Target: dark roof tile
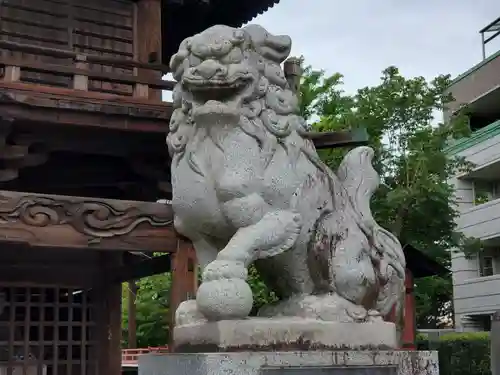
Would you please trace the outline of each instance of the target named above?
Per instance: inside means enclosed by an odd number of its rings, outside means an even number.
[[[428,255],[409,244],[402,247],[406,258],[407,267],[412,273],[415,278],[418,278],[432,276],[443,276],[448,275],[450,271],[436,260]]]
[[[197,1],[186,2],[182,4],[165,1],[162,2],[162,31],[163,49],[162,57],[163,63],[168,64],[171,55],[175,53],[181,41],[187,37],[198,33],[211,26],[218,24],[224,24],[229,26],[238,27],[250,21],[255,17],[277,4],[280,0],[210,0],[209,2]]]

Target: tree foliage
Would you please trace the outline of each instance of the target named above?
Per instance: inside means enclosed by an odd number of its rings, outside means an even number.
[[[270,290],[260,276],[257,270],[253,265],[249,269],[248,282],[252,290],[253,294],[254,301],[252,310],[251,315],[256,315],[258,311],[262,306],[273,303],[278,301],[278,298],[274,292]]]
[[[439,337],[437,341],[419,340],[418,345],[418,350],[434,350],[438,351],[439,359],[439,375],[492,375],[490,354],[491,350],[490,340],[491,341],[489,332],[466,332],[462,333],[449,333]]]
[[[470,167],[463,158],[450,158],[444,151],[450,140],[469,135],[467,123],[461,115],[446,124],[435,121],[452,97],[445,92],[450,83],[450,77],[442,75],[428,81],[422,77],[404,78],[396,67],[390,67],[382,72],[380,83],[376,86],[362,88],[351,96],[342,91],[342,77],[339,73],[328,77],[322,72],[315,72],[308,68],[301,89],[302,111],[310,120],[316,118],[313,126],[322,131],[342,130],[363,126],[369,134],[369,144],[375,151],[374,165],[381,177],[382,184],[372,202],[372,210],[377,221],[396,235],[402,244],[411,244],[447,267],[450,263],[450,250],[457,249],[468,251],[478,243],[456,232],[455,220],[458,214],[455,207],[453,187],[448,181],[459,171]],[[449,276],[418,279],[416,287],[417,311],[417,322],[420,327],[435,327],[443,317],[452,318],[452,284]],[[334,171],[347,150],[335,149],[320,154]]]
[[[135,296],[136,310],[136,325],[137,347],[160,346],[167,345],[170,332],[170,321],[171,317],[170,302],[171,272],[143,278],[137,282],[137,292]],[[278,298],[265,284],[260,277],[254,266],[250,266],[248,281],[252,289],[254,297],[254,306],[251,314],[255,315],[261,306],[266,304],[276,302]],[[128,347],[128,308],[129,292],[128,283],[122,284],[122,347]],[[197,274],[201,275],[201,271]]]
[[[468,253],[477,251],[478,241],[466,238],[455,231],[455,219],[457,215],[453,199],[453,189],[448,180],[459,170],[471,167],[463,159],[447,157],[444,151],[449,140],[469,135],[467,123],[459,116],[450,123],[442,124],[435,120],[443,108],[452,98],[445,93],[451,77],[442,75],[429,81],[421,77],[404,78],[396,67],[390,67],[382,72],[380,83],[376,86],[362,88],[352,95],[344,92],[342,74],[328,76],[307,66],[300,87],[300,112],[319,131],[341,130],[364,126],[369,136],[369,144],[375,151],[374,165],[381,176],[382,184],[372,202],[372,210],[377,221],[396,235],[403,244],[411,244],[447,267],[450,263],[450,249],[457,249]],[[139,283],[139,291],[136,297],[137,305],[137,337],[139,346],[152,346],[165,345],[168,337],[170,273],[142,279]],[[417,320],[418,327],[436,327],[443,317],[452,318],[452,285],[450,276],[438,276],[416,280]],[[266,286],[252,266],[249,271],[249,281],[255,296],[253,314],[264,304],[276,301],[277,297]],[[321,157],[334,171],[347,150],[342,148],[320,152]],[[127,293],[124,293],[124,310],[123,327],[126,340],[127,320]]]
[[[169,303],[171,280],[171,273],[162,274],[143,278],[137,282],[138,290],[135,296],[136,310],[136,327],[137,343],[138,347],[159,346],[163,346],[168,343],[170,324]],[[128,284],[124,283],[122,287],[122,347],[128,347],[128,303],[129,293]]]

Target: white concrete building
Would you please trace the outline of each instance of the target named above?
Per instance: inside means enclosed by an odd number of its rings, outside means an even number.
[[[460,230],[468,236],[479,238],[485,242],[486,250],[479,256],[469,259],[462,254],[452,254],[452,264],[454,291],[455,322],[457,330],[489,330],[491,314],[500,309],[500,50],[481,62],[457,78],[453,83],[450,89],[456,101],[445,111],[445,120],[464,103],[468,105],[470,124],[473,131],[472,135],[451,145],[448,149],[449,154],[464,156],[475,165],[472,171],[453,179],[456,189],[456,195],[460,216],[457,223]],[[486,42],[491,29],[493,37],[500,29],[500,18],[483,30]]]

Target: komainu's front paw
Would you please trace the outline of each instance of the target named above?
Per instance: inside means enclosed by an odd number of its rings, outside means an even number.
[[[177,309],[175,315],[175,325],[179,326],[192,324],[206,322],[207,320],[203,315],[198,309],[197,302],[194,300],[189,300],[181,303]]]

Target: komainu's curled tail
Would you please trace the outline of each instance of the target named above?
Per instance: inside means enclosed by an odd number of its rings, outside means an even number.
[[[368,147],[357,147],[349,152],[344,158],[338,169],[337,175],[344,188],[350,201],[354,217],[359,227],[367,237],[371,246],[371,259],[378,279],[379,287],[375,308],[382,316],[387,315],[404,292],[405,267],[406,267],[404,254],[400,243],[394,235],[380,226],[373,217],[370,207],[370,199],[378,187],[380,182],[379,176],[372,166],[374,151]]]

